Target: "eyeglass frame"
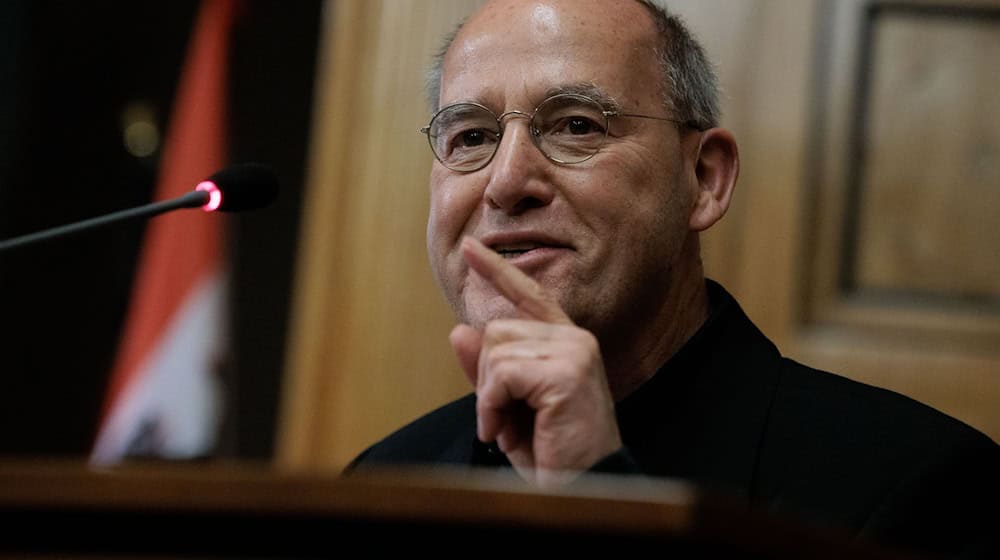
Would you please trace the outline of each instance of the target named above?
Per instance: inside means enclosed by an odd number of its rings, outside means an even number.
[[[498,151],[505,129],[503,120],[509,116],[528,119],[529,129],[533,144],[548,160],[561,165],[574,165],[590,160],[599,153],[605,142],[610,128],[610,118],[615,117],[635,117],[674,123],[686,127],[698,129],[695,123],[678,119],[634,113],[624,113],[617,110],[607,110],[601,102],[588,96],[575,93],[559,93],[545,98],[534,108],[530,114],[519,110],[511,110],[498,115],[489,108],[479,103],[471,101],[463,101],[449,104],[436,111],[427,125],[421,127],[418,131],[426,136],[433,155],[446,168],[457,173],[470,173],[478,171],[488,166]],[[554,99],[563,97],[580,99],[601,108],[601,113],[605,120],[603,134],[600,144],[594,152],[581,160],[569,162],[557,159],[546,152],[539,144],[537,128],[531,126],[539,109]],[[430,134],[431,127],[439,115],[445,111],[461,105],[473,106],[483,109],[497,120],[497,141],[491,154],[480,166],[470,169],[454,169],[444,162],[438,154]]]

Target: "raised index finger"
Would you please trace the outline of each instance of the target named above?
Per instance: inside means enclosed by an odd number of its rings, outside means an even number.
[[[488,282],[502,295],[512,303],[525,318],[554,323],[573,324],[560,307],[538,283],[477,240],[471,237],[464,237],[461,247],[463,256],[468,265]]]

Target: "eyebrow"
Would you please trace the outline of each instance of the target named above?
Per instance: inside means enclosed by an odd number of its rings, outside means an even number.
[[[621,107],[617,100],[602,88],[591,82],[579,82],[554,86],[546,90],[538,103],[553,96],[563,94],[571,94],[584,96],[594,100],[599,104],[607,111],[620,111]],[[442,105],[441,108],[462,104],[472,104],[490,107],[485,101],[469,99],[455,101]],[[499,112],[503,112],[501,108]]]
[[[602,88],[591,82],[582,82],[555,86],[545,91],[545,98],[562,94],[571,94],[584,96],[592,99],[600,104],[606,110],[613,111],[621,109],[618,102]]]
[[[435,117],[440,128],[445,128],[456,122],[460,122],[469,115],[479,114],[481,111],[479,104],[470,102],[460,102],[445,106],[453,108],[449,111],[445,112],[441,112]]]

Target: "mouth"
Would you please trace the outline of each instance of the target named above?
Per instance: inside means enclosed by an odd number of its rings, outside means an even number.
[[[549,245],[545,245],[537,243],[527,242],[522,243],[504,244],[498,244],[492,245],[489,247],[505,259],[515,259],[530,252],[545,248],[552,247]]]
[[[483,236],[481,240],[486,246],[508,261],[525,271],[533,270],[563,256],[567,250],[573,250],[570,245],[546,232],[538,230],[513,232],[499,232]]]
[[[561,260],[575,250],[572,243],[568,241],[572,237],[555,233],[542,228],[526,228],[514,230],[496,230],[484,233],[477,237],[484,245],[507,261],[516,266],[525,272],[537,271],[550,265],[557,260]]]

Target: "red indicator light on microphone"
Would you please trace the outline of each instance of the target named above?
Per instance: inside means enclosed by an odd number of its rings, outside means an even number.
[[[222,202],[222,192],[213,181],[204,181],[196,186],[196,191],[203,191],[209,194],[209,201],[201,207],[204,211],[209,212],[217,210],[220,206]]]

